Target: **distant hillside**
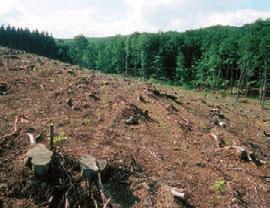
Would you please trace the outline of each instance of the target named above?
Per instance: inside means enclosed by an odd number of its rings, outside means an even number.
[[[136,33],[126,36],[118,36],[103,38],[89,38],[82,36],[77,36],[73,40],[63,41],[57,45],[63,49],[61,55],[62,59],[81,66],[102,71],[106,73],[124,73],[136,76],[141,76],[145,79],[158,80],[174,85],[182,85],[188,87],[229,90],[233,93],[234,88],[239,88],[239,92],[248,95],[254,96],[259,96],[259,89],[265,89],[265,80],[269,79],[263,75],[270,64],[270,19],[266,20],[258,20],[252,24],[248,24],[241,27],[221,26],[219,25],[195,30],[191,30],[181,33],[172,31],[155,33]],[[255,93],[253,89],[258,89]]]

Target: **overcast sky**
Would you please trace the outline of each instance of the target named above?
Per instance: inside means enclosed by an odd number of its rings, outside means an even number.
[[[101,36],[108,36],[118,34],[128,34],[136,31],[141,32],[141,31],[152,32],[172,30],[183,31],[196,28],[219,24],[240,26],[246,23],[250,23],[259,18],[266,18],[270,17],[270,0],[0,0],[0,23],[5,25],[9,24],[17,27],[26,27],[33,29],[46,30],[58,38],[70,38],[76,35],[81,34],[92,37]]]

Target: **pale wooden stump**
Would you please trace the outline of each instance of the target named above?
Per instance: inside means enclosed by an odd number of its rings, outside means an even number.
[[[30,162],[35,175],[39,176],[43,176],[47,174],[49,170],[49,167],[53,153],[53,152],[48,150],[43,144],[37,144],[27,152],[27,158],[29,162]]]

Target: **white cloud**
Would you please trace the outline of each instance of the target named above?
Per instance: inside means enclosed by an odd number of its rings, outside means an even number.
[[[208,22],[201,24],[205,26],[218,25],[216,24],[227,25],[240,26],[246,23],[250,23],[255,21],[256,19],[263,18],[269,18],[270,16],[270,11],[258,11],[250,9],[241,9],[243,10],[230,11],[232,12],[216,13],[210,14],[207,19],[207,21]]]
[[[221,8],[220,5],[232,5],[233,1],[229,0],[225,2],[216,2],[210,5],[208,0],[196,0],[192,1],[184,0],[119,0],[116,2],[109,0],[98,1],[88,0],[79,0],[75,1],[69,0],[49,0],[45,1],[41,0],[2,0],[0,3],[0,23],[10,24],[17,27],[27,27],[31,29],[47,30],[48,32],[52,32],[55,37],[70,38],[78,34],[83,34],[89,36],[105,36],[119,34],[128,34],[137,31],[156,32],[160,30],[175,30],[182,31],[195,28],[219,24],[226,25],[240,25],[251,22],[259,18],[263,18],[270,17],[270,8],[263,11],[252,9],[246,9],[238,4],[244,4],[246,0],[239,1],[235,7]]]
[[[158,25],[151,24],[147,21],[150,19],[154,19],[155,17],[164,15],[164,13],[158,13],[157,11],[165,7],[168,8],[175,8],[179,7],[184,4],[187,0],[137,0],[124,0],[125,3],[127,8],[127,19],[124,21],[125,27],[130,34],[130,32],[139,31],[148,31],[153,32],[162,29],[158,27]]]
[[[19,3],[20,3],[19,0],[10,0],[8,1],[1,1],[0,4],[0,15],[4,15],[9,12],[13,9],[16,9]]]
[[[0,14],[0,19],[1,21],[1,16],[4,17],[4,21],[13,26],[18,27],[27,27],[31,29],[38,29],[42,31],[46,30],[53,33],[54,36],[59,37],[72,37],[80,33],[84,33],[91,26],[91,21],[95,23],[95,19],[99,14],[98,9],[93,6],[83,7],[76,7],[72,8],[63,6],[63,9],[53,8],[48,7],[42,8],[39,4],[35,4],[35,1],[31,0],[26,0],[25,2],[14,0],[12,0],[8,3],[0,2],[0,8],[5,7],[5,12],[2,11]],[[5,15],[12,13],[14,15]]]

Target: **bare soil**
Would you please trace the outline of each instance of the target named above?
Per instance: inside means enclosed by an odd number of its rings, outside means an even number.
[[[270,133],[270,111],[260,109],[256,101],[250,100],[236,104],[232,96],[223,97],[219,94],[206,94],[202,92],[188,91],[179,88],[156,85],[134,80],[130,78],[104,74],[22,52],[1,48],[0,53],[0,183],[0,207],[55,207],[47,202],[51,193],[49,188],[52,184],[35,179],[29,167],[25,166],[25,155],[30,147],[29,139],[26,133],[30,131],[43,135],[39,142],[49,146],[48,134],[50,123],[55,125],[57,138],[56,151],[75,160],[85,154],[90,154],[100,160],[106,160],[110,166],[104,185],[113,202],[107,206],[131,207],[269,207],[269,197],[270,173],[269,168],[270,148],[269,144],[270,140],[264,133]],[[262,163],[244,160],[235,149],[227,146],[243,146]],[[189,196],[186,202],[176,200],[167,187],[183,188]],[[24,193],[30,179],[37,180],[38,188],[29,195]],[[13,134],[15,117],[22,114],[29,122],[18,122],[18,132]],[[220,118],[227,124],[223,127],[218,125],[216,120]],[[218,144],[212,134],[216,135],[223,145]],[[133,118],[137,122],[129,123]]]

